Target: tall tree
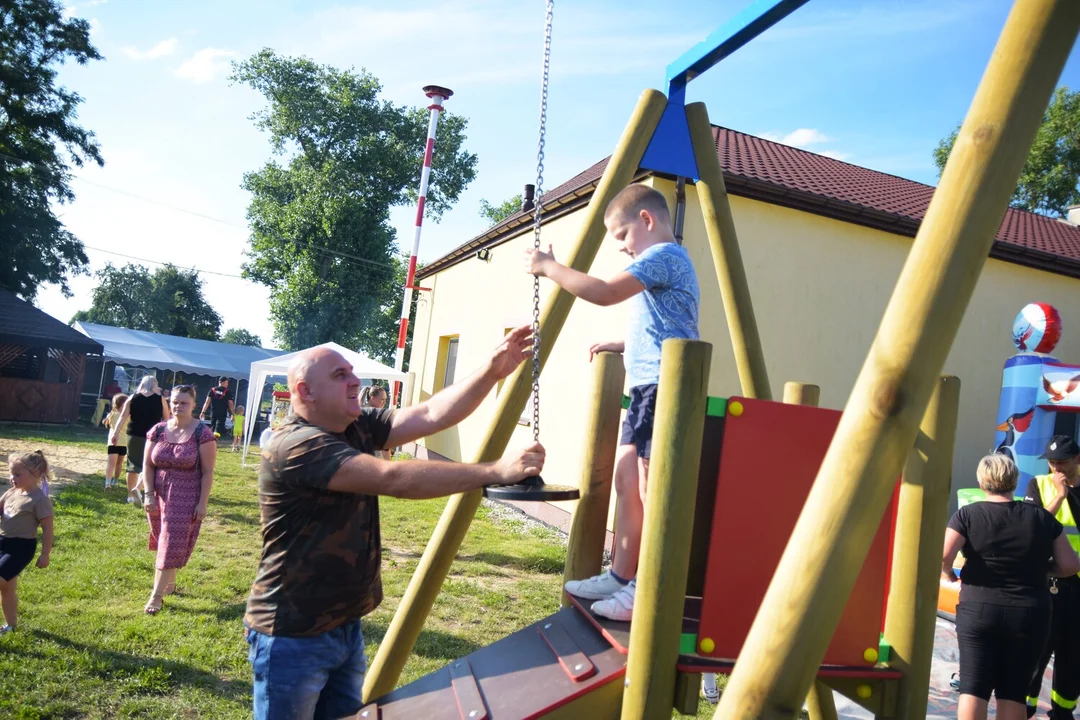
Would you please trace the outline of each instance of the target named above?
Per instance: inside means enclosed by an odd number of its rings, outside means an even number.
[[[93,292],[91,307],[75,314],[71,321],[83,321],[197,339],[217,340],[221,324],[221,318],[205,299],[202,292],[202,282],[196,271],[182,270],[170,265],[159,268],[152,274],[143,266],[128,264],[121,269],[109,264],[95,275],[99,282]]]
[[[220,342],[254,347],[261,347],[261,341],[260,337],[245,329],[239,328],[230,328],[220,337]]]
[[[493,205],[485,199],[481,199],[479,215],[488,220],[493,225],[497,225],[521,210],[523,202],[523,198],[520,193],[506,200],[498,205]]]
[[[270,310],[277,342],[286,350],[332,341],[382,357],[387,342],[392,348],[397,332],[382,338],[384,309],[400,302],[401,282],[395,232],[388,219],[392,207],[415,201],[428,121],[427,110],[393,105],[379,97],[381,87],[373,75],[319,65],[306,58],[282,57],[267,49],[235,65],[232,81],[263,93],[269,106],[252,117],[258,127],[268,133],[275,156],[261,169],[244,175],[243,187],[253,195],[248,214],[252,237],[244,275],[271,288]],[[437,219],[475,177],[476,156],[463,150],[466,120],[448,113],[441,120],[426,203],[427,216]]]
[[[0,248],[5,262],[0,263],[0,286],[26,299],[33,300],[41,284],[58,283],[66,296],[72,295],[66,280],[68,274],[84,272],[88,261],[81,242],[62,225],[53,207],[75,199],[69,184],[71,166],[81,167],[87,162],[104,165],[94,134],[77,125],[77,108],[83,98],[56,84],[57,68],[68,60],[81,64],[102,58],[90,42],[90,23],[80,18],[64,18],[64,4],[56,0],[5,0],[0,3]]]
[[[1069,205],[1080,204],[1080,103],[1080,92],[1071,92],[1066,85],[1056,90],[1048,106],[1011,200],[1011,206],[1034,212],[1051,215],[1064,216]],[[932,154],[941,174],[958,135],[959,126],[949,136],[941,140]]]

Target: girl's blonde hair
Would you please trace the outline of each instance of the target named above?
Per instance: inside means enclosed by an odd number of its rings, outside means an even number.
[[[36,475],[41,483],[42,488],[47,495],[49,492],[48,487],[48,480],[50,476],[50,467],[47,459],[40,449],[31,453],[14,453],[9,456],[8,463],[11,468],[18,466]]]
[[[234,415],[243,415],[245,412],[245,405],[235,405],[234,408]]]
[[[111,412],[120,412],[126,404],[128,400],[128,395],[120,393],[113,396],[112,401],[112,407]],[[104,424],[106,427],[111,429],[112,425],[111,418],[111,414],[105,418]]]

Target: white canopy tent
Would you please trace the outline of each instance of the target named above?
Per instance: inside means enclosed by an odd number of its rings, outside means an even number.
[[[251,363],[246,407],[242,464],[246,465],[246,457],[253,432],[259,402],[262,396],[263,388],[268,377],[287,374],[288,368],[296,357],[307,350],[291,353]],[[404,390],[403,397],[409,397],[408,375],[376,361],[366,356],[332,342],[328,342],[314,347],[332,349],[341,354],[353,367],[354,374],[361,379],[396,381],[402,382]]]

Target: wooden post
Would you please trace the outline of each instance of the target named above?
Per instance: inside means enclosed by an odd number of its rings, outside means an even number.
[[[1014,5],[970,109],[822,465],[742,649],[717,714],[725,718],[796,718],[839,620],[908,453],[987,256],[1052,91],[1075,40],[1080,22],[1080,4],[1074,0],[1025,0]]]
[[[787,382],[784,386],[783,403],[788,404],[794,404],[818,407],[820,398],[820,387],[816,385],[798,382]]]
[[[627,720],[670,719],[675,701],[676,667],[683,616],[698,472],[706,405],[712,345],[700,341],[668,340],[663,343],[648,488],[633,613],[621,718]]]
[[[763,352],[729,201],[706,107],[703,103],[694,103],[685,107],[700,180],[696,183],[697,195],[702,211],[733,349],[743,395],[750,398],[772,400]]]
[[[564,581],[583,579],[599,573],[602,563],[615,458],[619,438],[622,392],[625,376],[622,354],[604,352],[597,355],[593,362],[593,390],[587,412],[588,424],[584,435],[585,447],[582,459],[581,495],[575,506],[568,541],[567,558],[564,570]],[[561,605],[568,607],[570,602],[564,590]]]
[[[806,705],[810,720],[838,720],[832,689],[816,678],[807,696]],[[784,386],[783,402],[787,404],[807,405],[815,407],[819,406],[820,386],[798,382],[787,382]]]
[[[947,519],[955,435],[959,405],[960,380],[952,375],[940,378],[927,409],[903,474],[899,497],[884,636],[891,647],[890,666],[904,673],[900,683],[896,719],[901,720],[922,720],[926,714],[938,599],[941,550]]]
[[[451,497],[429,542],[367,674],[364,689],[365,702],[380,697],[393,689],[410,654],[482,498],[480,490]],[[604,211],[614,196],[632,181],[647,146],[666,106],[666,97],[656,90],[646,90],[641,96],[584,214],[583,227],[577,243],[567,256],[567,265],[587,273],[607,231],[603,223]],[[506,380],[496,412],[475,457],[475,462],[492,462],[502,456],[530,395],[532,383],[532,365],[526,361]],[[541,313],[541,366],[545,364],[571,308],[574,297],[565,291],[555,287]]]

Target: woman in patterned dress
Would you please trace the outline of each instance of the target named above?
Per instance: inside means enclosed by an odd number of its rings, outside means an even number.
[[[172,418],[156,425],[148,433],[144,458],[145,506],[150,527],[149,550],[156,551],[155,578],[151,596],[144,609],[147,614],[156,614],[162,607],[164,597],[175,590],[176,571],[188,562],[207,511],[207,504],[212,485],[217,446],[213,431],[192,414],[196,404],[195,390],[190,384],[173,387],[171,395]]]

